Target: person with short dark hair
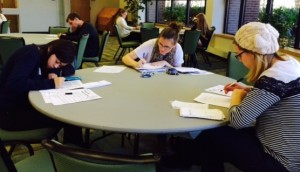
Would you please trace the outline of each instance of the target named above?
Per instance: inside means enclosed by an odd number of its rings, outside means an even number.
[[[30,91],[50,89],[60,88],[65,80],[64,76],[68,76],[74,74],[75,70],[71,64],[73,61],[76,54],[76,48],[73,42],[68,40],[62,40],[58,39],[44,45],[27,45],[14,52],[4,66],[0,76],[0,128],[11,131],[18,131],[42,128],[51,127],[65,127],[71,130],[68,136],[66,135],[68,141],[72,142],[76,140],[76,143],[80,143],[81,133],[81,129],[55,120],[47,117],[43,114],[42,114],[33,107],[29,101],[28,94]],[[73,135],[79,136],[76,139]]]
[[[67,18],[66,21],[70,26],[71,28],[71,32],[66,34],[60,34],[59,37],[61,39],[71,40],[72,41],[79,42],[82,36],[82,35],[89,34],[89,37],[87,41],[86,47],[84,53],[84,57],[93,57],[98,56],[99,50],[99,36],[97,30],[89,23],[83,21],[80,16],[76,13],[70,13]]]
[[[181,67],[184,61],[183,58],[183,51],[181,46],[178,42],[179,38],[179,33],[182,27],[180,24],[173,22],[169,24],[169,26],[164,29],[157,38],[149,40],[145,42],[141,45],[123,57],[122,60],[126,65],[136,68],[142,67],[146,63],[150,63],[157,66],[176,67]]]

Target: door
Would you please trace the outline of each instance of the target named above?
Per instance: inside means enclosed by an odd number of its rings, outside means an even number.
[[[79,14],[79,15],[83,21],[91,23],[90,22],[90,1],[88,0],[71,0],[71,12],[75,12],[75,13]]]

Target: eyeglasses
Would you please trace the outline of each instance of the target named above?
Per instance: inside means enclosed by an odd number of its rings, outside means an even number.
[[[164,45],[160,42],[158,42],[158,45],[162,48],[168,51],[172,49],[172,47],[166,46]]]
[[[235,56],[236,59],[239,60],[240,60],[242,54],[246,52],[244,51],[242,51],[242,52],[236,55]]]

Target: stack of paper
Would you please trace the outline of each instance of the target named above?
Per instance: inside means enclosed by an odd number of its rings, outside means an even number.
[[[231,91],[226,94],[224,90],[224,86],[222,85],[218,85],[210,88],[205,89],[205,91],[213,93],[218,94],[225,96],[231,97],[232,93],[232,91]]]
[[[174,109],[179,109],[180,113],[180,116],[185,117],[193,117],[200,118],[217,120],[221,120],[225,119],[223,112],[217,109],[209,109],[207,104],[191,103],[176,101],[176,100],[170,103]]]
[[[144,64],[142,67],[138,68],[134,68],[141,72],[166,72],[167,68],[166,68],[163,66],[158,66],[152,65],[151,63],[148,63]]]
[[[218,95],[214,94],[206,93],[201,93],[199,96],[194,99],[194,100],[198,102],[203,103],[219,106],[228,108],[230,107],[231,97]]]
[[[175,67],[176,70],[180,73],[184,74],[188,74],[203,75],[211,74],[213,73],[204,70],[196,69],[198,68],[184,67]]]

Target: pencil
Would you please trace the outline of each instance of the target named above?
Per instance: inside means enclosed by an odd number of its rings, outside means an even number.
[[[232,83],[227,87],[230,87],[237,83],[241,82],[244,78],[243,77],[237,80],[235,80],[237,81]]]

